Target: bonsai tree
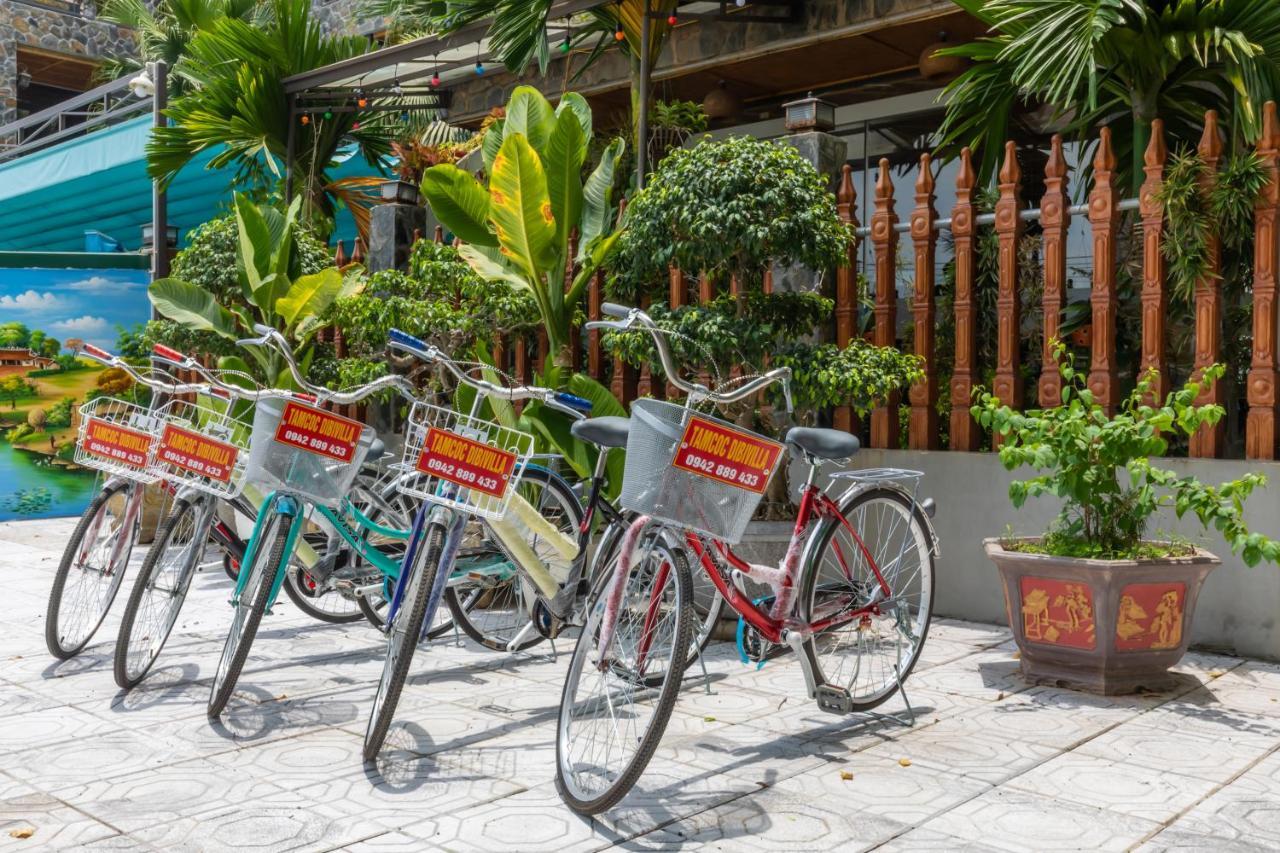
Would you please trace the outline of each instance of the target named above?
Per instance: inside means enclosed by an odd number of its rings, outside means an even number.
[[[1152,542],[1146,538],[1153,514],[1169,506],[1180,519],[1191,512],[1205,529],[1215,528],[1247,565],[1280,560],[1280,543],[1248,529],[1243,518],[1243,503],[1267,478],[1255,472],[1214,487],[1153,464],[1151,458],[1165,455],[1174,436],[1188,437],[1204,426],[1212,426],[1224,416],[1221,405],[1194,405],[1204,385],[1218,380],[1224,372],[1220,364],[1205,370],[1202,379],[1169,394],[1162,406],[1145,405],[1151,391],[1151,376],[1142,379],[1116,415],[1108,415],[1096,401],[1064,345],[1056,342],[1053,348],[1063,380],[1062,406],[1023,413],[1013,410],[988,393],[981,393],[972,411],[976,420],[1002,438],[999,459],[1009,471],[1027,466],[1043,472],[1010,485],[1009,495],[1014,507],[1021,507],[1031,497],[1050,495],[1063,500],[1063,510],[1043,537],[1004,542],[1005,548],[1068,557],[1111,560],[1179,556],[1195,550],[1182,542]]]
[[[584,98],[574,93],[565,94],[555,109],[538,90],[524,86],[515,89],[502,119],[495,120],[484,134],[482,146],[487,185],[453,164],[441,164],[426,170],[421,191],[439,220],[464,243],[460,254],[481,277],[529,293],[537,306],[557,366],[570,364],[570,330],[589,282],[612,249],[619,233],[614,226],[612,191],[615,164],[623,149],[622,140],[614,140],[605,150],[600,162],[584,181],[582,177],[592,132],[592,113]],[[576,234],[578,251],[572,254]]]

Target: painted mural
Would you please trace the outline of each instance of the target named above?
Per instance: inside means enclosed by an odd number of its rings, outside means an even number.
[[[149,317],[145,270],[0,269],[0,520],[80,515],[96,489],[97,474],[73,464],[74,433],[80,404],[97,395],[112,392],[113,373],[71,354],[68,347],[82,340],[114,351],[121,330],[135,327]]]

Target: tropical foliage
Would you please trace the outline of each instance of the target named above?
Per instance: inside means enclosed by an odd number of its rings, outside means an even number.
[[[436,217],[463,242],[461,255],[481,277],[530,294],[537,307],[554,356],[559,364],[568,364],[571,326],[590,280],[612,249],[620,233],[615,229],[612,189],[615,164],[624,146],[620,139],[609,145],[597,166],[583,179],[592,127],[591,109],[580,95],[567,92],[555,109],[537,89],[521,86],[514,91],[503,118],[490,125],[482,144],[487,185],[453,164],[441,164],[426,170],[421,190]]]
[[[150,285],[148,293],[152,304],[161,315],[194,331],[210,333],[227,341],[254,337],[253,324],[260,323],[274,327],[292,341],[304,373],[314,356],[314,335],[323,325],[322,317],[334,302],[362,285],[358,277],[344,278],[335,266],[308,275],[301,272],[301,258],[296,248],[300,200],[295,200],[285,214],[270,206],[255,206],[245,195],[236,193],[235,202],[238,241],[237,270],[241,292],[237,302],[224,306],[207,289],[177,278],[160,279]],[[273,348],[256,346],[242,348],[252,361],[246,364],[238,355],[220,358],[220,366],[249,372],[273,387],[294,387],[286,366]]]
[[[149,171],[166,183],[200,153],[213,149],[210,168],[236,167],[236,183],[260,201],[277,192],[284,177],[290,118],[289,104],[282,83],[289,76],[360,55],[371,48],[364,37],[328,35],[312,16],[310,0],[266,0],[269,15],[263,23],[223,17],[191,37],[176,72],[191,85],[188,91],[173,100],[166,112],[171,125],[155,129],[147,147]],[[390,121],[357,112],[334,112],[327,117],[319,115],[295,127],[295,192],[304,200],[303,216],[327,234],[340,199],[357,215],[357,225],[367,227],[367,197],[363,188],[380,180],[375,178],[336,183],[328,175],[342,146],[353,144],[368,163],[380,169],[381,158],[389,152]]]
[[[1153,119],[1160,116],[1171,139],[1192,144],[1199,138],[1205,109],[1217,109],[1236,143],[1252,143],[1260,134],[1262,104],[1280,94],[1280,5],[1270,0],[953,0],[959,6],[990,27],[990,36],[939,53],[966,57],[974,63],[946,88],[947,113],[941,132],[947,144],[972,146],[981,158],[983,180],[995,173],[1015,108],[1047,106],[1056,121],[1083,135],[1101,125],[1112,126],[1121,162],[1131,162],[1127,171],[1135,189],[1142,178],[1141,161]]]
[[[1030,548],[1062,556],[1120,559],[1178,553],[1180,548],[1145,541],[1153,514],[1168,507],[1180,518],[1191,512],[1205,528],[1215,528],[1247,564],[1280,561],[1280,543],[1247,529],[1242,506],[1251,493],[1266,482],[1265,476],[1254,472],[1214,487],[1152,464],[1152,459],[1166,454],[1172,437],[1189,435],[1222,419],[1222,406],[1194,404],[1204,385],[1218,380],[1224,372],[1220,364],[1205,370],[1201,382],[1191,382],[1170,394],[1162,405],[1145,405],[1152,387],[1149,379],[1141,381],[1116,415],[1110,417],[1094,399],[1087,386],[1086,373],[1076,370],[1073,359],[1060,343],[1054,348],[1063,380],[1063,405],[1051,409],[1022,413],[1009,408],[988,393],[982,393],[972,411],[975,419],[1004,438],[999,454],[1004,467],[1012,471],[1024,466],[1044,472],[1011,484],[1008,494],[1015,507],[1021,507],[1029,497],[1050,496],[1060,499],[1064,507],[1050,531]]]

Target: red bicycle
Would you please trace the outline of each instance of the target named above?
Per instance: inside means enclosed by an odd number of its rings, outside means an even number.
[[[669,381],[688,395],[684,404],[645,399],[633,403],[621,504],[638,515],[609,565],[597,572],[585,624],[570,662],[559,711],[556,784],[565,802],[578,813],[596,814],[618,803],[636,782],[656,750],[675,703],[693,623],[691,565],[696,562],[751,631],[751,656],[762,659],[775,644],[794,650],[803,670],[808,693],[823,711],[842,714],[872,710],[898,691],[916,663],[929,631],[937,540],[931,524],[932,501],[917,499],[920,472],[884,468],[836,473],[824,489],[817,484],[822,462],[852,458],[860,448],[856,436],[832,429],[791,428],[781,444],[699,411],[699,404],[728,405],[748,398],[780,381],[790,411],[790,371],[783,367],[719,392],[681,378],[661,330],[643,311],[605,304],[603,313],[620,319],[587,324],[591,327],[651,333]],[[786,554],[778,566],[755,565],[733,553],[772,478],[787,461],[787,449],[808,466],[795,524]]]

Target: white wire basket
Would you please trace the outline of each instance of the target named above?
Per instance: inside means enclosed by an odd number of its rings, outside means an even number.
[[[98,470],[144,484],[154,483],[162,479],[162,473],[153,467],[156,432],[160,422],[155,413],[148,408],[129,401],[110,397],[101,397],[84,404],[80,409],[80,423],[78,428],[74,459],[77,465]]]
[[[266,399],[256,403],[247,462],[247,481],[266,490],[278,490],[296,494],[316,504],[337,507],[348,493],[376,436],[374,428],[292,399]]]
[[[243,488],[249,453],[252,422],[247,413],[236,416],[237,405],[233,402],[198,398],[194,401],[175,399],[158,410],[157,415],[163,422],[157,434],[154,465],[167,479],[178,481],[216,497],[229,498],[238,495]]]
[[[623,508],[733,544],[740,541],[775,471],[783,464],[783,445],[726,422],[669,402],[645,399],[633,402],[620,502]],[[703,434],[713,439],[702,443]]]
[[[520,478],[533,450],[533,435],[435,405],[419,402],[411,410],[406,427],[403,466],[406,471],[417,471],[421,476],[401,478],[396,487],[403,493],[438,505],[456,508],[487,519],[501,519],[506,513],[514,490],[511,486]]]

